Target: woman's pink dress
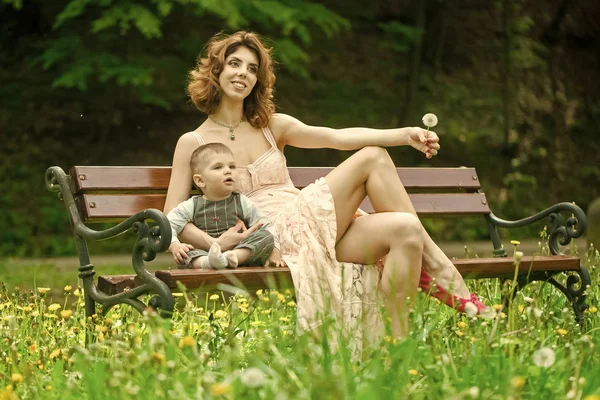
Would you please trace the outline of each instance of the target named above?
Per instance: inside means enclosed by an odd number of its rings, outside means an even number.
[[[291,270],[297,302],[298,330],[304,332],[317,328],[326,320],[332,318],[342,326],[345,333],[350,335],[351,343],[357,349],[380,338],[384,331],[381,315],[381,303],[378,288],[379,273],[375,265],[366,265],[337,262],[335,244],[337,225],[333,198],[325,179],[321,178],[302,190],[296,189],[290,178],[284,154],[277,147],[274,138],[268,127],[262,130],[272,147],[252,164],[238,167],[236,188],[255,202],[261,210],[273,223],[281,244],[282,257]],[[206,143],[195,130],[194,135],[200,145]]]

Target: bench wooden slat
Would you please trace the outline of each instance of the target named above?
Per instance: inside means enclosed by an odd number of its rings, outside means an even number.
[[[189,289],[206,288],[212,288],[218,284],[235,284],[238,280],[243,283],[246,289],[251,290],[268,287],[270,280],[274,281],[278,288],[285,287],[291,287],[291,275],[288,267],[269,268],[257,267],[241,267],[236,269],[216,270],[164,270],[155,272],[156,276],[163,281],[172,289],[177,289],[177,280]],[[457,259],[451,260],[464,278],[509,278],[513,277],[515,269],[513,258],[474,258],[472,259]],[[578,271],[580,267],[580,258],[571,256],[523,256],[518,270],[520,275],[525,275],[531,271],[559,272],[564,271]],[[134,275],[119,275],[117,276],[101,276],[98,283],[99,289],[108,294],[118,293],[126,287],[135,287]]]
[[[74,181],[77,192],[86,191],[134,191],[139,190],[166,191],[169,183],[171,172],[171,167],[147,167],[125,166],[102,167],[94,166],[74,166],[69,173]],[[464,190],[472,193],[480,188],[480,183],[474,168],[397,168],[397,172],[407,190],[430,189],[445,189]],[[296,187],[302,188],[313,182],[318,178],[326,175],[334,168],[308,167],[289,167],[290,175]]]
[[[87,194],[80,197],[80,207],[85,210],[85,219],[91,222],[101,220],[117,220],[126,218],[147,208],[163,209],[166,195],[162,194]],[[481,193],[453,193],[447,194],[431,193],[408,194],[418,214],[424,216],[446,214],[486,214],[490,212],[485,195]],[[369,213],[373,212],[372,205],[367,197],[362,203],[360,208]]]

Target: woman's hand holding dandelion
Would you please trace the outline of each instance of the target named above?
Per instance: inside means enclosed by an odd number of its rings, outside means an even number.
[[[436,155],[440,149],[439,138],[435,132],[428,130],[437,125],[438,121],[437,116],[431,113],[427,113],[423,118],[423,122],[427,129],[417,128],[419,127],[411,128],[408,139],[408,144],[414,148],[424,153],[428,159],[429,159]]]

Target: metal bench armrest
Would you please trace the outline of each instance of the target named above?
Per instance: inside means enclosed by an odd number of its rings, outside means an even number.
[[[170,244],[172,235],[169,221],[162,211],[155,209],[148,209],[138,212],[119,224],[101,231],[94,230],[85,225],[75,202],[69,176],[59,167],[50,167],[46,172],[46,186],[50,191],[59,192],[59,197],[63,200],[69,214],[70,219],[79,254],[80,263],[79,276],[83,281],[86,297],[103,305],[103,313],[118,303],[123,302],[134,306],[138,311],[142,312],[146,306],[136,298],[142,294],[153,292],[159,294],[160,300],[155,299],[154,303],[158,302],[163,314],[170,314],[175,306],[168,286],[146,269],[144,262],[153,261],[157,253],[167,250]],[[132,229],[137,235],[137,239],[134,245],[132,255],[132,262],[133,268],[142,285],[134,290],[110,296],[98,290],[93,280],[94,268],[90,261],[87,245],[87,240],[101,240],[116,237]],[[86,314],[94,314],[93,303],[86,298]],[[156,224],[150,227],[149,221]]]
[[[526,226],[539,221],[547,217],[548,221],[548,242],[552,254],[557,255],[563,255],[558,244],[565,246],[569,244],[573,238],[577,238],[583,235],[587,226],[587,220],[585,214],[581,208],[573,203],[565,202],[561,202],[546,209],[532,216],[514,221],[510,221],[499,218],[492,213],[489,216],[490,222],[497,227],[504,228],[516,228]],[[560,212],[567,212],[572,215],[566,218]]]

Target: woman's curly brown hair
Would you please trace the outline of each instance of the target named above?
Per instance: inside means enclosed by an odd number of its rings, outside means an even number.
[[[211,114],[215,112],[221,101],[221,89],[219,83],[219,77],[224,67],[225,59],[242,46],[254,52],[258,59],[257,81],[252,91],[244,101],[244,117],[254,128],[263,128],[267,126],[275,109],[273,101],[273,89],[275,81],[275,76],[273,72],[273,62],[271,57],[272,49],[265,46],[258,35],[252,32],[240,31],[231,35],[217,34],[207,44],[205,57],[200,57],[195,68],[189,72],[188,94],[199,110],[207,114]]]

